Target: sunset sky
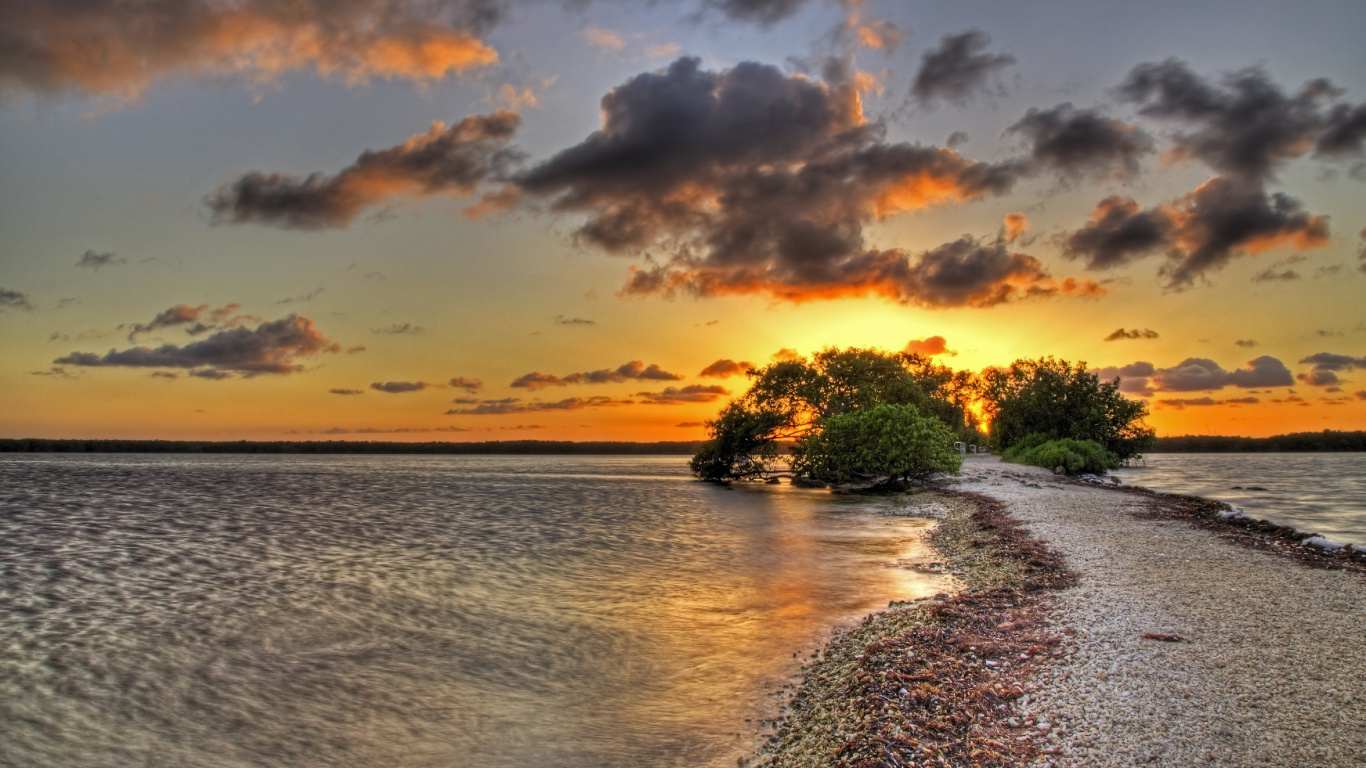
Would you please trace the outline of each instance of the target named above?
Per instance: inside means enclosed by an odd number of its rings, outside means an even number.
[[[1043,354],[1086,363],[1147,402],[1158,434],[1266,434],[1366,427],[1366,2],[1352,0],[1289,2],[951,2],[787,0],[0,0],[0,437],[220,439],[545,440],[694,440],[728,398],[746,390],[745,367],[834,345],[921,351],[952,367],[975,370]]]

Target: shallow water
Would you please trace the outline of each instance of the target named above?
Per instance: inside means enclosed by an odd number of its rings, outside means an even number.
[[[690,481],[681,457],[150,456],[67,455],[0,457],[0,764],[34,766],[730,766],[753,745],[758,718],[774,714],[777,688],[836,621],[947,588],[942,578],[893,566],[920,556],[926,521],[881,515],[888,503],[779,486],[722,487]]]
[[[1366,453],[1321,453],[1175,454],[1148,454],[1145,468],[1125,468],[1114,472],[1124,483],[1166,492],[1195,495],[1227,502],[1255,517],[1317,533],[1337,542],[1366,544]]]

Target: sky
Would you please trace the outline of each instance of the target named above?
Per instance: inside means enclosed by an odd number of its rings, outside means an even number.
[[[1044,355],[1086,364],[1147,405],[1158,434],[1260,435],[1366,427],[1366,204],[1366,5],[1357,0],[1286,2],[886,2],[842,0],[0,0],[0,437],[303,440],[697,440],[723,404],[747,389],[746,368],[838,345],[922,352],[951,368],[977,370]]]

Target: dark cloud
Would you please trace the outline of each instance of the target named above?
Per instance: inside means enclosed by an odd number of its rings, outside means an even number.
[[[1180,124],[1189,129],[1174,136],[1174,156],[1200,160],[1221,173],[1241,180],[1262,182],[1271,178],[1279,165],[1315,149],[1322,156],[1359,154],[1364,130],[1362,108],[1339,105],[1328,112],[1323,108],[1340,94],[1327,80],[1311,80],[1290,96],[1260,68],[1250,68],[1227,75],[1216,83],[1194,73],[1184,62],[1170,60],[1136,66],[1116,91],[1121,99],[1138,105],[1143,115]]]
[[[849,83],[824,83],[749,61],[720,72],[703,71],[695,58],[675,61],[666,71],[641,74],[609,92],[602,100],[603,126],[582,142],[517,175],[513,182],[527,201],[543,201],[552,211],[584,213],[588,219],[577,229],[577,241],[617,254],[661,253],[665,260],[634,268],[624,292],[639,294],[688,292],[697,295],[763,293],[793,300],[874,293],[933,306],[961,303],[961,297],[908,294],[912,290],[933,290],[933,281],[914,282],[914,267],[901,252],[867,250],[862,233],[867,223],[941,202],[975,199],[1008,191],[1025,167],[1019,163],[991,164],[971,161],[950,150],[905,143],[885,144],[882,125],[864,123],[857,91]],[[1020,261],[1005,270],[1020,274]]]
[[[388,327],[384,328],[371,328],[371,333],[377,335],[410,335],[423,333],[426,329],[424,327],[408,323],[395,323]]]
[[[1247,397],[1216,400],[1210,397],[1188,399],[1161,399],[1156,401],[1158,405],[1178,409],[1194,406],[1196,407],[1203,406],[1228,405],[1235,407],[1242,405],[1247,405],[1260,403],[1260,399],[1256,397]]]
[[[206,197],[204,202],[216,223],[257,223],[293,229],[343,228],[364,211],[403,196],[472,195],[483,181],[499,173],[521,155],[505,146],[520,125],[519,114],[501,109],[487,116],[472,115],[449,127],[437,121],[429,130],[389,149],[363,152],[355,163],[332,176],[315,173],[306,177],[251,171]]]
[[[940,355],[957,356],[958,352],[948,349],[946,339],[941,336],[933,336],[923,339],[911,339],[902,352],[929,357]]]
[[[135,97],[154,81],[183,77],[232,77],[267,83],[288,72],[304,70],[355,84],[376,78],[433,82],[449,75],[496,63],[497,53],[477,38],[498,21],[502,5],[488,0],[350,0],[346,2],[255,0],[44,0],[0,2],[0,91]]]
[[[1107,336],[1104,341],[1112,341],[1126,339],[1155,339],[1159,337],[1158,333],[1149,329],[1138,330],[1140,329],[1127,330],[1123,328],[1119,328]]]
[[[103,356],[84,352],[74,352],[53,362],[57,364],[96,367],[141,367],[190,369],[190,375],[217,379],[236,372],[249,377],[262,373],[287,374],[300,371],[303,367],[299,360],[319,353],[340,351],[340,346],[317,330],[308,318],[291,314],[284,318],[261,324],[256,328],[237,327],[219,331],[204,339],[182,346],[168,344],[155,348],[141,346],[119,351],[111,350]]]
[[[568,318],[560,315],[552,319],[556,325],[575,326],[587,326],[597,324],[594,320],[576,317]]]
[[[1119,391],[1126,394],[1148,397],[1154,395],[1154,390],[1150,383],[1150,379],[1156,372],[1155,366],[1150,363],[1141,361],[1120,367],[1113,366],[1094,369],[1090,371],[1103,381],[1109,381],[1120,380]]]
[[[1133,199],[1111,195],[1099,203],[1087,225],[1066,235],[1063,239],[1063,255],[1069,258],[1087,260],[1086,269],[1101,270],[1122,265],[1167,246],[1174,224],[1166,211],[1159,209],[1143,211]]]
[[[1361,263],[1357,266],[1359,271],[1366,272],[1366,228],[1362,228],[1364,229],[1359,233],[1359,237],[1362,241],[1358,249],[1357,255],[1358,259]]]
[[[1154,140],[1140,129],[1090,109],[1074,109],[1069,102],[1049,109],[1030,109],[1023,118],[1008,128],[1006,132],[1024,136],[1030,142],[1030,157],[1038,166],[1052,170],[1068,177],[1092,176],[1130,178],[1137,175],[1141,158],[1154,150]]]
[[[1366,357],[1352,357],[1348,355],[1340,355],[1331,353],[1321,352],[1306,357],[1300,360],[1300,364],[1311,364],[1317,369],[1333,371],[1350,371],[1359,368],[1366,369]]]
[[[972,30],[956,35],[947,35],[941,39],[939,47],[929,50],[923,55],[921,65],[911,89],[912,96],[923,104],[931,104],[941,100],[962,105],[972,95],[986,86],[991,75],[1016,62],[1012,56],[1001,54],[988,54],[983,52],[990,43],[990,36],[978,30]]]
[[[364,390],[354,389],[338,388],[328,389],[329,393],[340,395],[359,395],[364,394]]]
[[[420,381],[415,382],[399,381],[390,381],[388,382],[376,382],[371,384],[370,388],[377,391],[393,394],[422,391],[434,385]]]
[[[751,22],[763,26],[768,26],[787,18],[794,14],[807,3],[807,0],[704,0],[705,7],[717,10],[732,20]]]
[[[372,427],[352,428],[333,427],[320,433],[327,435],[365,434],[415,434],[439,432],[455,433],[473,431],[469,428],[453,426],[444,427],[432,427],[414,428],[410,427],[394,428],[376,428]]]
[[[621,383],[629,380],[646,381],[667,381],[682,380],[683,376],[665,371],[656,364],[645,365],[638,359],[623,364],[615,369],[603,369],[579,373],[572,373],[562,377],[536,372],[529,373],[515,379],[510,387],[537,390],[553,386],[563,386],[585,384]]]
[[[87,250],[79,261],[74,266],[84,268],[91,268],[97,271],[101,267],[116,265],[125,264],[127,260],[123,258],[117,257],[115,253],[110,252],[104,253],[98,253],[93,250]]]
[[[731,393],[723,387],[718,385],[689,385],[681,388],[673,387],[667,387],[661,392],[639,392],[636,396],[643,398],[642,402],[648,404],[671,405],[689,403],[703,403],[712,402]]]
[[[137,336],[164,329],[184,326],[185,332],[191,335],[198,335],[227,326],[235,326],[252,320],[262,322],[260,318],[236,314],[241,304],[232,303],[211,311],[207,304],[194,307],[184,304],[179,304],[159,313],[148,323],[133,324],[127,337],[130,342],[136,341]]]
[[[1262,356],[1248,362],[1247,367],[1232,371],[1226,371],[1212,360],[1200,358],[1189,358],[1174,367],[1156,370],[1152,376],[1154,388],[1163,391],[1212,391],[1228,386],[1243,388],[1260,388],[1294,385],[1294,377],[1281,361],[1269,356]]]
[[[27,294],[19,291],[4,288],[0,287],[0,311],[7,309],[19,309],[30,311],[33,309],[32,305]]]
[[[1273,265],[1252,276],[1251,281],[1259,283],[1268,282],[1286,282],[1300,279],[1299,273],[1292,269],[1282,267]]]
[[[1354,393],[1354,396],[1358,399],[1362,400],[1366,400],[1366,390],[1362,390]]]
[[[706,422],[698,421],[692,422],[682,422],[673,426],[680,428],[691,428],[704,427]]]
[[[1329,369],[1314,368],[1310,372],[1298,374],[1295,378],[1302,383],[1310,386],[1323,387],[1334,387],[1340,385],[1342,382],[1334,371]]]
[[[1168,259],[1159,272],[1169,288],[1182,289],[1224,266],[1235,257],[1288,244],[1302,249],[1327,246],[1330,233],[1327,218],[1302,211],[1300,202],[1282,193],[1267,194],[1262,188],[1226,177],[1214,177],[1183,197],[1144,211],[1131,199],[1112,196],[1100,202],[1088,225],[1063,236],[1063,254],[1072,259],[1087,259],[1087,269],[1107,269],[1159,250],[1165,250]]]
[[[1237,346],[1245,348],[1252,348],[1258,346],[1258,342],[1254,340],[1248,339],[1246,340],[1237,340],[1234,342]]]
[[[757,368],[753,363],[742,361],[738,362],[730,359],[719,359],[705,367],[698,375],[703,377],[724,378],[740,375],[745,375],[748,371]]]
[[[473,408],[447,410],[446,415],[497,415],[536,412],[581,410],[592,408],[632,405],[636,402],[628,399],[617,399],[605,397],[572,398],[551,402],[532,401],[527,403],[516,398],[507,398],[499,400],[484,400]]]
[[[471,393],[477,392],[483,388],[484,384],[481,379],[459,376],[461,377],[454,377],[449,380],[449,385],[454,388],[461,389]]]

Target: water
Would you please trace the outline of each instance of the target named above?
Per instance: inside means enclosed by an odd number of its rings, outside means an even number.
[[[1366,544],[1366,453],[1270,453],[1238,454],[1219,453],[1213,454],[1148,454],[1145,468],[1120,469],[1114,472],[1124,483],[1166,492],[1200,496],[1225,501],[1255,517],[1317,533],[1337,542]],[[1265,490],[1248,490],[1251,485]]]
[[[848,498],[779,485],[727,489],[690,480],[680,457],[137,456],[67,455],[0,457],[0,764],[32,766],[381,766],[731,766],[753,746],[759,718],[776,714],[777,689],[836,621],[947,588],[944,580],[894,565],[919,556],[926,521],[886,516],[887,500]]]

